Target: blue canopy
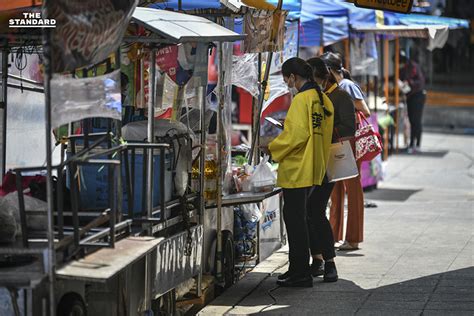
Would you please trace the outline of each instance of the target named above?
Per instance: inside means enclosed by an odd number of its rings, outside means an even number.
[[[420,25],[443,25],[448,26],[449,29],[469,28],[469,21],[467,20],[445,17],[417,14],[406,14],[394,13],[389,16],[385,16],[385,25],[405,25],[409,26]]]
[[[302,29],[300,33],[300,46],[316,46],[329,45],[348,37],[349,31],[348,19],[349,11],[346,7],[339,5],[331,0],[318,0],[317,2],[308,0],[304,0],[302,4],[301,13],[301,23]],[[323,37],[321,41],[321,26]]]
[[[296,19],[300,18],[300,15],[302,3],[303,0],[283,0],[283,4],[282,9],[285,10],[289,11],[288,18],[290,20]],[[267,2],[272,4],[276,6],[278,5],[278,0],[267,0]]]
[[[357,7],[353,3],[349,3],[343,0],[333,0],[334,5],[345,8],[349,10],[349,21],[352,27],[357,27],[371,25],[376,25],[377,20],[376,18],[376,14],[375,10]]]
[[[206,9],[217,9],[221,8],[221,4],[219,0],[182,0],[182,10]],[[160,3],[160,2],[150,5],[150,7],[160,9],[171,9],[178,10],[178,6],[179,0],[167,0]]]

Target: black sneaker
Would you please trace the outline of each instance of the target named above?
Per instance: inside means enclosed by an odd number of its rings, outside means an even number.
[[[290,271],[288,271],[282,274],[278,275],[277,279],[279,280],[283,280],[288,278],[290,275]]]
[[[325,262],[324,269],[324,282],[335,282],[338,280],[338,276],[336,266],[334,262]]]
[[[313,261],[310,268],[312,277],[316,277],[319,276],[324,275],[324,273],[323,260],[317,259],[313,259]]]
[[[283,280],[277,280],[277,285],[284,287],[313,287],[313,279],[311,275],[290,275],[289,277]]]

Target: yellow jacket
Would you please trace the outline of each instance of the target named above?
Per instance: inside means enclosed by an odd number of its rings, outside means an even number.
[[[327,162],[329,157],[329,149],[332,137],[334,114],[334,108],[332,103],[328,97],[323,93],[323,97],[325,108],[333,114],[329,116],[325,115],[317,92],[314,88],[310,88],[298,93],[293,99],[285,120],[283,132],[269,144],[269,149],[272,155],[272,159],[279,162],[277,185],[284,188],[297,188],[308,187],[321,184],[325,175]],[[307,83],[303,88],[307,87]]]

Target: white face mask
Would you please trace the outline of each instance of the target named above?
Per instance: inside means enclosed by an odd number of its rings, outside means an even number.
[[[291,78],[290,80],[291,76],[288,80],[287,84],[289,92],[290,92],[292,96],[294,96],[299,92],[297,88],[295,86],[295,82],[293,79],[293,86],[290,86],[290,82]]]
[[[294,87],[289,88],[291,87],[288,88],[292,96],[295,96],[299,91]]]

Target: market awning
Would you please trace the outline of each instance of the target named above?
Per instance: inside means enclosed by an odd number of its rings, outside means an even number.
[[[187,13],[199,15],[202,14],[219,15],[244,14],[250,10],[255,10],[272,11],[276,9],[276,7],[264,0],[163,0],[150,5],[149,6],[150,8],[171,10],[170,9],[177,11],[181,10]]]
[[[282,10],[285,10],[289,12],[287,19],[292,20],[300,18],[301,9],[303,0],[283,0],[283,3]],[[277,6],[278,2],[278,0],[266,0],[267,2]]]
[[[450,30],[459,29],[469,29],[470,25],[468,20],[447,17],[435,16],[419,14],[402,14],[396,13],[386,18],[386,25],[402,25],[413,26],[417,25],[422,26],[430,26],[434,25],[447,26]]]
[[[331,0],[318,0],[317,2],[306,0],[302,1],[301,18],[301,22],[302,30],[300,34],[300,46],[326,46],[349,37],[349,10]]]
[[[138,24],[172,42],[200,42],[227,41],[229,42],[242,40],[246,35],[240,35],[205,18],[166,10],[161,10],[150,8],[137,7],[131,19]]]
[[[429,40],[428,49],[431,50],[435,48],[440,48],[444,46],[448,38],[449,30],[447,26],[437,25],[421,26],[413,25],[415,26],[393,25],[378,25],[373,27],[359,27],[354,29],[355,31],[360,32],[370,32],[383,35],[391,35],[400,37],[419,38],[424,38]]]

